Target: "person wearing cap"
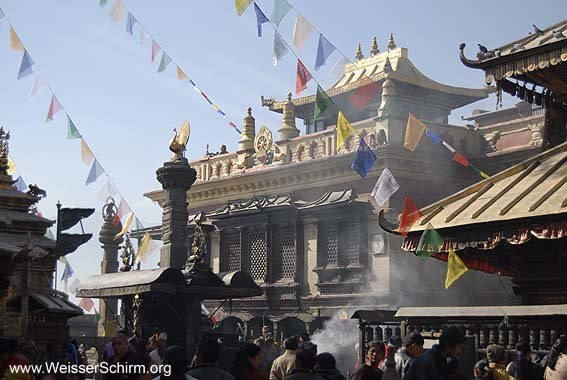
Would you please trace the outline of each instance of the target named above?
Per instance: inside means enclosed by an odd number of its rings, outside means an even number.
[[[288,375],[295,369],[296,352],[298,348],[298,338],[294,336],[284,340],[284,344],[285,350],[283,354],[275,359],[272,364],[270,373],[269,380],[282,380]]]
[[[167,335],[165,332],[161,332],[163,333],[160,333],[157,339],[157,348],[150,352],[149,357],[150,355],[151,364],[154,365],[162,365],[165,352],[165,351],[167,347]]]
[[[488,363],[488,367],[489,377],[495,380],[514,380],[514,377],[510,376],[506,370],[507,359],[507,355],[505,347],[496,344],[492,344],[487,347],[486,352]]]
[[[394,358],[397,372],[400,380],[405,380],[409,369],[416,358],[420,356],[423,353],[424,339],[419,332],[413,331],[405,336],[401,348],[396,353]]]

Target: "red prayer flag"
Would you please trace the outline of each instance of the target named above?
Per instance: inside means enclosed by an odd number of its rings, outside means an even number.
[[[296,94],[299,95],[299,93],[307,87],[307,83],[313,78],[311,74],[299,59],[298,58],[297,65],[296,90]]]
[[[465,167],[468,167],[469,163],[470,163],[467,158],[466,158],[458,152],[455,152],[454,156],[452,158],[454,161]]]
[[[94,306],[94,302],[89,298],[82,298],[79,303],[79,306],[85,310],[89,312],[91,311]]]
[[[364,108],[380,90],[380,86],[375,83],[371,83],[371,84],[360,87],[355,90],[349,97],[350,101],[354,106],[360,110],[364,109]]]
[[[409,196],[406,196],[404,203],[403,210],[400,220],[399,231],[402,236],[407,236],[408,231],[410,230],[413,225],[422,215],[419,209],[414,202]]]

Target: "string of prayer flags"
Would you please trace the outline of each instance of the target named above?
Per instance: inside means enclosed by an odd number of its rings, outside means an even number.
[[[105,171],[96,158],[95,158],[93,162],[86,181],[86,185],[90,185],[92,183],[96,182],[96,181]]]
[[[185,73],[178,65],[177,67],[177,78],[180,80],[185,80],[189,79],[187,75]]]
[[[400,186],[395,178],[388,168],[385,168],[382,172],[375,185],[370,195],[373,196],[379,206],[383,207],[390,198],[395,192],[399,190]]]
[[[303,90],[307,88],[307,83],[313,78],[311,74],[299,59],[297,61],[297,65],[296,88],[296,94],[299,95],[299,93]]]
[[[93,309],[94,305],[94,303],[91,298],[81,298],[79,305],[80,307],[88,312],[89,312]]]
[[[108,198],[114,196],[117,192],[116,188],[114,187],[110,181],[107,181],[101,188],[97,193],[97,198],[102,201],[106,202]]]
[[[140,29],[139,36],[139,42],[141,45],[145,45],[149,36],[145,30],[144,29]]]
[[[468,167],[470,163],[467,158],[466,158],[461,154],[459,152],[455,152],[453,158],[452,156],[452,160],[458,163],[464,167]]]
[[[135,260],[135,265],[139,263],[143,262],[149,258],[155,252],[159,251],[159,247],[157,245],[153,240],[149,232],[146,232],[143,237],[139,247],[138,246],[138,251]]]
[[[250,5],[252,2],[252,0],[235,0],[235,5],[237,13],[240,17],[243,14]]]
[[[155,40],[152,39],[151,56],[151,62],[153,63],[155,60],[155,58],[161,49],[160,47]]]
[[[289,52],[289,50],[281,36],[277,31],[275,31],[274,36],[273,53],[273,57],[272,62],[274,66],[277,66],[278,61]]]
[[[68,279],[72,277],[74,275],[74,271],[70,264],[65,256],[61,256],[60,258],[59,256],[59,260],[63,265],[64,263],[64,270],[60,281],[64,281],[65,283],[65,287],[67,290],[67,283]]]
[[[353,91],[349,97],[350,102],[359,110],[363,110],[379,91],[381,87],[375,83],[370,83],[370,84],[360,87]]]
[[[315,103],[314,116],[314,124],[320,114],[327,110],[332,103],[331,99],[322,88],[318,85],[317,88]]]
[[[18,80],[22,78],[32,74],[33,72],[33,67],[34,63],[32,59],[28,53],[25,49],[23,55],[22,60],[17,78]]]
[[[336,126],[337,133],[337,137],[336,146],[338,152],[341,146],[342,147],[346,139],[350,136],[354,135],[355,131],[347,119],[340,110],[338,113],[337,128]]]
[[[25,51],[25,50],[24,46],[19,37],[11,25],[10,26],[10,47],[12,50],[19,51]]]
[[[422,121],[418,119],[410,113],[408,119],[403,146],[410,151],[414,151],[419,143],[426,129],[426,125]]]
[[[52,99],[49,107],[48,112],[46,119],[46,123],[52,120],[55,114],[63,109],[59,101],[55,95],[52,95]]]
[[[262,37],[262,24],[267,23],[270,21],[267,17],[254,1],[254,7],[256,15],[257,23],[257,29],[258,37]]]
[[[438,145],[442,144],[442,140],[439,135],[428,129],[426,131],[426,136],[433,142]]]
[[[412,199],[408,196],[406,196],[404,202],[402,214],[400,218],[399,231],[402,236],[406,236],[408,232],[417,220],[422,216],[421,212]]]
[[[285,0],[275,0],[274,5],[271,16],[271,22],[278,28],[282,20],[291,9],[292,8],[290,4]]]
[[[334,80],[339,78],[343,75],[344,71],[344,68],[346,64],[350,63],[350,61],[345,57],[341,55],[334,64],[330,71],[329,72],[328,76]]]
[[[84,139],[81,139],[81,158],[84,164],[88,166],[89,165],[90,165],[94,158],[94,155]]]
[[[104,8],[108,1],[109,0],[99,0],[99,6],[102,8]]]
[[[158,73],[162,73],[166,68],[172,61],[172,59],[165,53],[167,52],[163,52],[163,53],[158,69]]]
[[[490,178],[490,176],[484,172],[479,169],[479,168],[475,166],[471,163],[469,161],[469,166],[467,167],[474,171],[478,173],[482,178],[486,179]]]
[[[37,73],[31,91],[29,95],[29,100],[30,100],[37,96],[41,91],[47,87],[47,83],[43,77],[40,73]]]
[[[16,189],[21,192],[25,192],[27,189],[27,185],[24,180],[22,176],[19,176],[16,180],[15,185]]]
[[[76,294],[76,292],[79,288],[82,285],[80,279],[79,281],[78,277],[75,277],[75,278],[68,288],[68,292],[74,295]]]
[[[67,114],[68,122],[68,130],[67,139],[73,140],[74,139],[80,139],[83,137],[82,136],[78,130],[69,116]]]
[[[356,152],[354,160],[351,166],[351,168],[357,172],[363,179],[367,174],[376,162],[377,158],[375,154],[372,150],[366,143],[363,138],[360,138],[359,146]]]
[[[294,45],[299,50],[301,50],[305,42],[314,30],[313,26],[302,16],[298,14],[295,21],[292,33],[292,41]]]
[[[119,204],[117,214],[121,221],[125,215],[126,215],[132,212],[132,210],[127,202],[124,198],[122,198]]]
[[[131,212],[128,216],[120,232],[116,234],[114,239],[116,240],[118,239],[125,234],[129,230],[133,220],[134,216],[134,212]]]
[[[469,270],[461,259],[455,252],[451,247],[448,254],[447,263],[447,270],[445,282],[445,288],[447,289],[457,280],[465,273]]]
[[[436,231],[429,222],[427,226],[421,236],[416,249],[416,255],[422,258],[427,258],[434,254],[434,253],[438,253],[440,249],[443,244],[443,239],[441,235]]]
[[[120,22],[124,13],[126,9],[124,5],[121,0],[116,0],[112,9],[109,15],[116,22]]]
[[[0,10],[0,21],[4,19],[5,17],[5,15],[3,11],[2,10],[1,8]]]
[[[335,46],[331,43],[320,33],[318,47],[316,56],[315,69],[317,70],[324,65],[331,54],[336,50]]]
[[[137,21],[133,15],[129,12],[128,13],[126,28],[126,32],[131,35],[133,35],[133,28]]]

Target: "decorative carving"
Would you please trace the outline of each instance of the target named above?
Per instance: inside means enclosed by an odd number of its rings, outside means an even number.
[[[259,131],[255,138],[254,142],[254,146],[257,156],[261,156],[266,155],[268,151],[272,150],[273,140],[272,134],[269,129],[264,126],[262,126]]]
[[[174,129],[175,134],[171,139],[169,143],[169,148],[173,153],[173,158],[183,157],[184,152],[186,149],[186,145],[188,141],[190,134],[190,125],[188,121],[184,121],[181,126],[181,129],[178,135],[177,129]]]
[[[118,210],[113,197],[108,197],[106,203],[103,207],[102,210],[103,220],[106,222],[113,222],[117,214]]]
[[[125,272],[129,271],[133,268],[135,255],[133,247],[128,232],[125,236],[125,243],[120,257],[122,261],[122,264],[119,269],[120,272]]]
[[[29,190],[28,189],[27,194],[35,198],[41,199],[47,197],[47,195],[46,191],[40,188],[35,184],[31,184],[28,186]]]
[[[9,149],[9,145],[10,133],[4,131],[3,127],[0,127],[0,175],[8,175],[9,161],[8,163]]]

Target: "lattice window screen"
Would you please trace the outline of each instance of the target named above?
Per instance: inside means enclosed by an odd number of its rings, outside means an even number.
[[[241,248],[240,233],[236,233],[226,234],[224,238],[224,262],[223,266],[225,271],[241,271]]]
[[[327,250],[328,254],[327,261],[327,265],[331,265],[334,266],[338,265],[338,230],[336,222],[331,221],[327,225]]]
[[[249,258],[249,262],[250,274],[253,279],[261,281],[265,280],[267,272],[267,249],[266,234],[263,232],[252,232],[248,234],[248,246],[250,255]]]
[[[340,258],[339,260],[341,265],[358,264],[360,263],[360,255],[359,232],[359,226],[357,222],[347,222],[341,223],[340,230],[340,234],[341,248],[339,254]]]
[[[289,228],[278,231],[277,259],[275,271],[275,277],[278,279],[294,279],[296,272],[296,234],[294,229]]]

